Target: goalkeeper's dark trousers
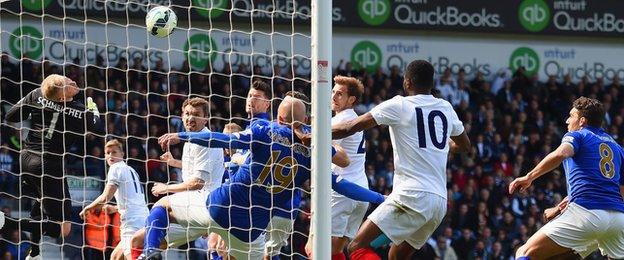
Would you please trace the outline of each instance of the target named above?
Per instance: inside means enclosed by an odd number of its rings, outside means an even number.
[[[31,210],[31,214],[29,219],[23,219],[19,220],[19,227],[25,231],[31,232],[31,237],[32,247],[31,256],[36,256],[39,252],[39,243],[43,234],[55,238],[61,237],[61,224],[65,221],[71,219],[71,201],[66,179],[64,178],[63,165],[64,160],[62,156],[46,154],[44,155],[28,152],[22,152],[21,157],[21,185],[20,189],[22,197],[29,198],[36,201]]]

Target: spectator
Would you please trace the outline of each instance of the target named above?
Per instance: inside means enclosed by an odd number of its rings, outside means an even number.
[[[433,248],[437,258],[441,260],[457,260],[458,258],[456,253],[452,246],[450,246],[447,242],[448,239],[444,236],[440,234],[437,238],[436,242],[437,242]]]
[[[452,246],[457,254],[458,258],[463,259],[467,259],[471,256],[476,245],[476,241],[473,236],[473,234],[471,230],[467,228],[466,228],[462,230],[462,236],[456,240],[452,243]]]
[[[485,247],[485,243],[482,241],[480,240],[476,242],[476,245],[473,251],[469,257],[468,259],[477,259],[481,260],[488,259],[488,252]]]
[[[493,244],[492,249],[489,255],[488,259],[491,260],[503,260],[508,258],[508,257],[503,250],[503,248],[501,242],[498,242],[498,241]]]
[[[8,147],[9,147],[7,143],[3,143],[0,149],[0,190],[5,191],[10,194],[15,194],[15,189],[18,185],[17,186],[18,173],[14,171],[14,160],[13,156],[9,153]]]
[[[530,197],[529,197],[525,194],[521,192],[522,193],[517,193],[517,194],[512,201],[512,209],[515,216],[520,218],[524,216],[526,211],[531,207],[529,206],[535,205],[536,203],[534,198]]]

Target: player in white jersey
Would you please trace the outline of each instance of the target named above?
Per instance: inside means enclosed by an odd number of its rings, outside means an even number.
[[[130,241],[132,236],[135,232],[143,227],[148,213],[148,209],[145,200],[145,196],[136,171],[125,163],[123,159],[124,154],[122,143],[115,139],[106,142],[104,150],[106,161],[109,166],[106,186],[102,194],[86,207],[79,213],[80,217],[84,219],[89,212],[94,209],[100,207],[111,207],[105,204],[114,196],[117,203],[117,209],[120,214],[121,220],[120,232],[121,236],[121,240],[117,246],[112,252],[111,259],[130,259],[131,251]]]
[[[168,185],[161,183],[156,183],[152,189],[152,193],[156,196],[168,193],[175,193],[192,190],[199,190],[202,192],[210,192],[221,185],[224,169],[223,149],[212,148],[208,148],[191,143],[185,143],[183,149],[182,160],[174,159],[170,152],[167,152],[160,157],[171,167],[181,168],[182,172],[182,183]],[[182,106],[182,118],[186,131],[193,132],[209,131],[206,126],[209,107],[209,103],[204,99],[200,98],[192,98],[186,100]]]
[[[185,212],[179,214],[193,214],[193,210],[205,208],[205,200],[190,200],[184,191],[196,191],[202,193],[205,198],[213,190],[221,185],[224,170],[224,162],[223,149],[217,148],[210,148],[187,142],[183,146],[182,161],[174,159],[170,152],[165,153],[161,157],[168,165],[182,170],[182,183],[170,184],[156,183],[151,190],[155,196],[170,193],[175,193],[167,197],[174,211]],[[189,98],[182,105],[182,119],[185,129],[189,132],[209,131],[206,126],[208,119],[209,103],[203,98]],[[195,229],[189,229],[173,223],[169,228],[166,239],[169,247],[177,247],[205,235],[205,230]],[[144,235],[144,228],[133,237],[133,245],[135,254],[140,254],[140,248],[143,244]]]
[[[357,201],[346,197],[332,190],[331,208],[332,228],[331,232],[332,238],[332,260],[339,260],[346,259],[343,251],[350,239],[354,238],[360,226],[368,208],[368,202]],[[350,161],[350,165],[344,168],[332,165],[333,172],[341,178],[368,189],[368,180],[365,173],[365,162],[366,158],[365,141],[363,132],[358,132],[354,134],[338,140],[334,140],[334,144],[340,145],[348,155]],[[351,77],[337,76],[333,78],[335,84],[332,91],[332,111],[336,113],[332,119],[332,126],[343,122],[353,120],[358,117],[353,108],[358,102],[364,91],[364,86],[358,79]],[[306,252],[311,254],[311,238],[306,245]]]
[[[423,245],[445,216],[447,203],[446,178],[446,166],[449,150],[455,152],[464,152],[469,150],[470,142],[458,117],[449,102],[432,96],[434,68],[429,62],[422,60],[415,60],[407,66],[404,79],[404,89],[408,96],[397,96],[378,105],[369,112],[353,120],[332,126],[333,139],[341,139],[361,131],[381,124],[389,126],[394,156],[395,170],[393,191],[386,200],[368,217],[349,246],[351,259],[380,259],[371,248],[371,242],[377,239],[388,238],[392,243],[388,259],[409,259],[413,253]]]

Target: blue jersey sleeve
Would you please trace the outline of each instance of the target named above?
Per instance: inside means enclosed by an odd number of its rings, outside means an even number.
[[[379,193],[370,190],[362,187],[356,184],[343,179],[336,175],[332,173],[332,189],[337,192],[351,199],[360,201],[369,202],[377,204],[381,204],[385,199],[385,197]]]
[[[251,130],[246,130],[240,133],[232,134],[227,134],[216,132],[207,131],[201,132],[181,132],[177,134],[181,139],[203,146],[214,148],[224,148],[241,149],[248,148],[251,141],[253,135]]]
[[[570,132],[566,133],[562,139],[562,144],[565,143],[572,145],[573,148],[575,153],[577,153],[580,146],[583,135],[579,132],[577,131],[573,131],[575,132]]]
[[[336,149],[332,146],[332,150],[331,157],[335,156],[336,152],[337,153]]]

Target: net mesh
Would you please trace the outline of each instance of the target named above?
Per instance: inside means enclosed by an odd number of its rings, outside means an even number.
[[[168,166],[158,158],[163,153],[156,140],[164,133],[184,130],[180,116],[182,102],[189,97],[202,97],[210,102],[209,128],[220,132],[226,123],[234,122],[244,126],[248,124],[245,101],[251,83],[258,79],[272,85],[273,104],[269,111],[274,114],[277,104],[287,91],[294,90],[310,95],[310,1],[252,0],[135,1],[15,0],[0,3],[0,47],[2,51],[0,100],[3,116],[20,99],[39,86],[43,78],[51,74],[62,74],[74,80],[82,90],[75,98],[84,103],[87,97],[92,97],[100,111],[104,129],[102,133],[85,133],[75,144],[64,147],[63,171],[68,184],[73,212],[65,212],[72,221],[72,234],[62,239],[44,238],[42,249],[44,259],[105,257],[118,241],[119,216],[112,214],[84,222],[77,213],[102,192],[107,177],[103,149],[105,140],[112,138],[124,139],[127,163],[137,171],[150,206],[158,199],[149,192],[154,182],[175,182],[181,180],[180,171]],[[7,215],[18,218],[29,218],[35,197],[25,194],[20,185],[20,152],[31,125],[24,117],[21,123],[1,122],[2,148],[0,152],[0,204]],[[170,38],[156,38],[147,32],[144,21],[147,10],[158,5],[170,6],[178,17],[178,24]],[[283,256],[294,257],[302,255],[308,227],[307,218],[302,214],[295,224],[289,246],[282,248]],[[174,250],[168,257],[193,259],[206,253],[200,244],[191,243],[187,249]],[[16,246],[30,235],[18,229],[2,233],[1,242]],[[170,149],[175,158],[181,158],[181,145]],[[28,246],[24,241],[17,257],[22,259]],[[309,211],[304,205],[301,211]]]

